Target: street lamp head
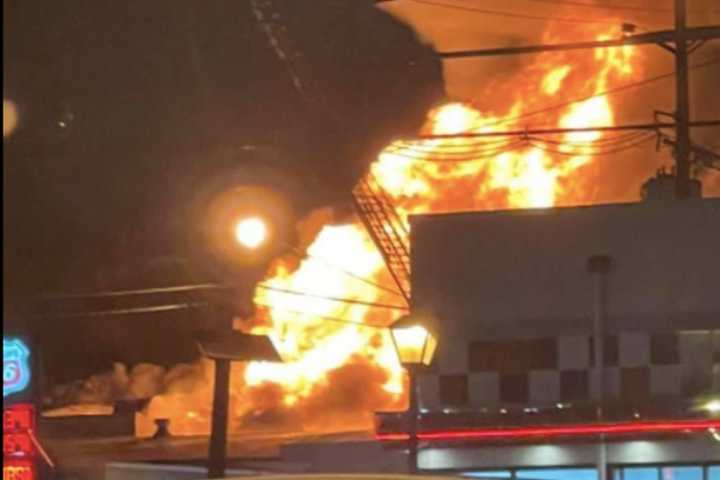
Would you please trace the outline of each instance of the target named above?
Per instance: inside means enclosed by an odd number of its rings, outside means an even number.
[[[264,270],[266,263],[284,249],[285,245],[292,242],[292,207],[286,198],[281,193],[266,187],[250,185],[237,185],[221,191],[212,191],[200,199],[195,209],[197,231],[200,235],[193,238],[198,240],[198,262],[203,270],[209,270],[213,276],[236,280],[239,274],[246,275],[249,270]]]
[[[265,222],[262,218],[255,216],[240,219],[236,222],[234,230],[235,238],[242,247],[252,250],[257,249],[265,243],[268,237],[268,229]]]
[[[701,405],[701,409],[712,416],[720,416],[720,397],[712,398],[706,401]]]
[[[390,328],[391,336],[399,359],[401,364],[406,367],[425,366],[429,366],[432,362],[437,345],[437,339],[430,329],[429,325],[419,317],[411,315],[406,315],[395,322]]]

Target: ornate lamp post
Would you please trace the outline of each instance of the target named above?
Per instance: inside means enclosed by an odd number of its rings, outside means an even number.
[[[408,459],[408,473],[417,473],[417,464],[418,442],[417,436],[419,407],[418,402],[417,375],[420,370],[430,365],[437,346],[437,339],[423,322],[421,318],[411,315],[407,315],[396,321],[390,328],[391,336],[400,362],[408,373],[409,381],[409,402],[407,414],[409,422]]]

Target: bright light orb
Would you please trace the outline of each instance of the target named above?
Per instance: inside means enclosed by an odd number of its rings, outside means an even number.
[[[267,228],[265,222],[261,219],[257,217],[250,217],[238,221],[234,231],[237,242],[244,247],[250,249],[255,249],[261,246],[267,239]]]
[[[703,405],[701,408],[705,411],[713,415],[715,415],[720,414],[720,399],[712,399]]]

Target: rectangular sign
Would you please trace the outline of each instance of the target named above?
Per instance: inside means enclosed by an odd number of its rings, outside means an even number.
[[[28,432],[22,432],[20,433],[3,433],[3,448],[4,458],[11,457],[27,458],[33,456],[35,452],[35,450],[31,436]]]
[[[34,407],[30,404],[17,404],[3,410],[3,433],[11,433],[30,430],[35,430],[35,414]]]
[[[36,480],[36,475],[35,468],[32,462],[24,460],[5,460],[3,466],[3,480]]]

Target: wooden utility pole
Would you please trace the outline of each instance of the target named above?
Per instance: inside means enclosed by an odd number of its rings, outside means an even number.
[[[707,40],[720,39],[720,25],[716,25],[688,28],[686,24],[686,0],[675,0],[675,29],[632,35],[617,39],[549,45],[536,45],[516,47],[444,52],[439,53],[440,57],[447,60],[491,56],[526,54],[553,51],[561,51],[597,48],[607,48],[626,45],[655,44],[675,54],[676,100],[675,123],[676,137],[675,141],[676,183],[675,193],[677,198],[688,198],[690,191],[690,156],[693,149],[690,139],[690,126],[699,126],[690,121],[688,66],[688,55]],[[502,132],[498,132],[497,136],[502,136]]]
[[[676,109],[675,113],[676,127],[676,138],[677,146],[675,150],[676,172],[676,178],[675,193],[677,198],[688,198],[690,188],[690,154],[691,150],[689,126],[689,92],[688,69],[688,46],[686,38],[686,0],[675,0],[675,46],[674,51],[676,62]]]

